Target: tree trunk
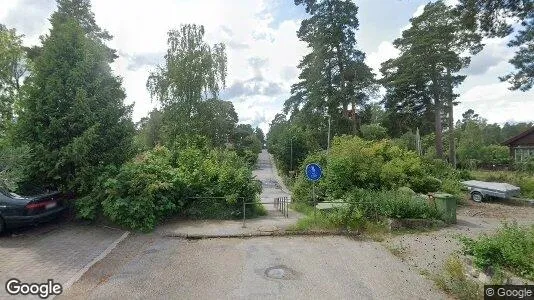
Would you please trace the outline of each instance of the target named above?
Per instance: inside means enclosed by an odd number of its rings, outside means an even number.
[[[357,135],[358,131],[358,129],[356,117],[356,108],[355,99],[354,99],[351,101],[352,105],[352,110],[351,119],[353,127],[353,135]]]
[[[435,142],[436,154],[438,158],[442,159],[444,156],[443,138],[442,119],[441,120],[442,105],[441,100],[437,99],[435,102],[435,132],[436,138]]]
[[[440,98],[439,87],[437,78],[433,78],[433,89],[435,117],[435,133],[436,137],[435,142],[436,154],[438,158],[443,159],[444,155],[443,138],[443,134],[441,114],[443,110],[443,106],[442,102]]]

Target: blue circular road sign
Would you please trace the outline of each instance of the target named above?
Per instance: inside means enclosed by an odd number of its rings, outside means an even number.
[[[309,180],[313,181],[317,181],[321,178],[322,174],[322,170],[320,166],[318,164],[312,163],[313,164],[308,164],[306,167],[306,175]]]

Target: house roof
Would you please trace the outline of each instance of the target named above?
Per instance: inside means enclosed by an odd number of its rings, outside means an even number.
[[[509,139],[502,143],[504,145],[509,145],[526,136],[530,134],[534,134],[534,127],[531,127],[523,132]]]

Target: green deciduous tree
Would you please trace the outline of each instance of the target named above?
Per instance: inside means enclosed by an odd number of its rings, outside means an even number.
[[[69,190],[83,196],[92,190],[95,179],[107,165],[119,165],[132,156],[132,139],[134,127],[130,117],[132,108],[123,104],[125,93],[121,86],[121,79],[113,75],[110,65],[114,57],[113,52],[104,44],[109,35],[96,26],[90,8],[89,1],[81,0],[58,0],[58,9],[50,18],[52,27],[48,35],[43,37],[43,45],[39,55],[35,59],[33,73],[29,80],[28,94],[21,102],[20,117],[17,124],[17,141],[30,145],[32,158],[28,161],[28,184],[52,186]]]
[[[22,36],[18,35],[14,29],[9,29],[0,23],[0,139],[5,135],[7,127],[11,124],[14,116],[14,106],[21,94],[21,89],[24,77],[27,73],[25,54],[22,44]]]
[[[221,124],[225,132],[210,133],[210,137],[215,139],[216,145],[224,140],[230,132],[228,124],[232,123],[236,118],[235,112],[231,103],[218,101],[218,96],[221,89],[225,87],[227,71],[227,58],[224,44],[209,45],[204,41],[205,29],[201,26],[188,24],[182,25],[179,29],[168,31],[168,49],[165,58],[165,64],[150,74],[147,85],[151,95],[161,103],[164,115],[164,128],[166,143],[171,144],[192,136],[205,136],[206,128],[214,129]],[[213,119],[206,117],[213,115]]]

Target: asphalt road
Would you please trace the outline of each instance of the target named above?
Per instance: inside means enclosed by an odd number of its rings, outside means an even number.
[[[239,239],[218,239],[191,241],[143,235],[134,235],[121,244],[107,257],[92,268],[67,293],[56,299],[443,299],[447,297],[436,289],[432,283],[391,254],[378,243],[354,240],[343,237],[295,237]]]

